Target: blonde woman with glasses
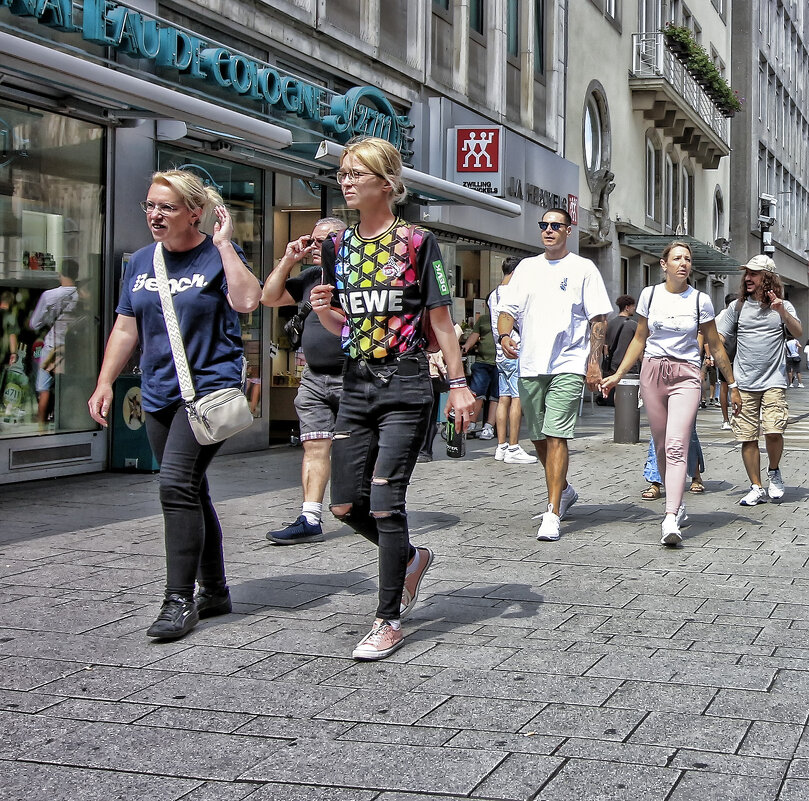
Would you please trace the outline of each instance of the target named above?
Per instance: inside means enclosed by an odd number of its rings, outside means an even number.
[[[91,418],[106,428],[113,397],[113,383],[137,346],[141,347],[142,395],[148,439],[160,467],[159,489],[164,518],[167,577],[164,599],[159,615],[146,632],[149,637],[166,640],[177,639],[191,631],[200,618],[231,612],[231,602],[225,574],[221,528],[209,493],[206,470],[221,444],[199,445],[192,432],[181,396],[153,266],[156,243],[161,243],[172,298],[197,396],[240,385],[243,352],[238,313],[252,311],[258,306],[261,290],[240,249],[232,243],[233,222],[218,193],[185,170],[154,172],[146,199],[141,204],[154,243],[134,252],[125,270],[115,323],[107,344],[95,392],[88,401]],[[199,228],[204,213],[212,211],[215,216],[212,237]]]

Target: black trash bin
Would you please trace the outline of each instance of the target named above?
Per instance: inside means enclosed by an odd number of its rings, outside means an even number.
[[[634,444],[639,442],[640,416],[640,410],[638,406],[639,390],[639,378],[623,378],[615,388],[614,443]]]

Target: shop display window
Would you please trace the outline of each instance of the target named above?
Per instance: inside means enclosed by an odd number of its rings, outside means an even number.
[[[106,129],[80,120],[27,107],[0,104],[0,438],[91,430],[96,427],[87,413],[87,400],[94,388],[98,369],[102,246],[105,221],[103,174]]]

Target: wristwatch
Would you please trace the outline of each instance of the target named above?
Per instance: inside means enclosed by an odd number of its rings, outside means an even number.
[[[502,344],[502,342],[503,338],[507,337],[511,338],[511,334],[509,333],[502,333],[498,334],[498,344]]]

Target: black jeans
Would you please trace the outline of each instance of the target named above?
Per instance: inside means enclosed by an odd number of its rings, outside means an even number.
[[[167,575],[166,594],[176,593],[189,598],[193,596],[195,579],[205,588],[216,590],[226,586],[221,527],[209,493],[206,470],[222,443],[202,446],[197,442],[190,427],[184,405],[177,404],[155,413],[146,412],[146,430],[151,447],[160,466],[159,491],[164,518]]]
[[[338,517],[379,547],[379,597],[377,617],[389,620],[398,620],[407,563],[415,552],[410,544],[405,503],[407,487],[424,437],[433,400],[432,386],[426,356],[419,352],[408,365],[415,375],[402,375],[402,369],[390,376],[387,383],[368,376],[362,363],[349,359],[345,366],[343,389],[332,446],[331,506],[351,505],[351,512]]]

